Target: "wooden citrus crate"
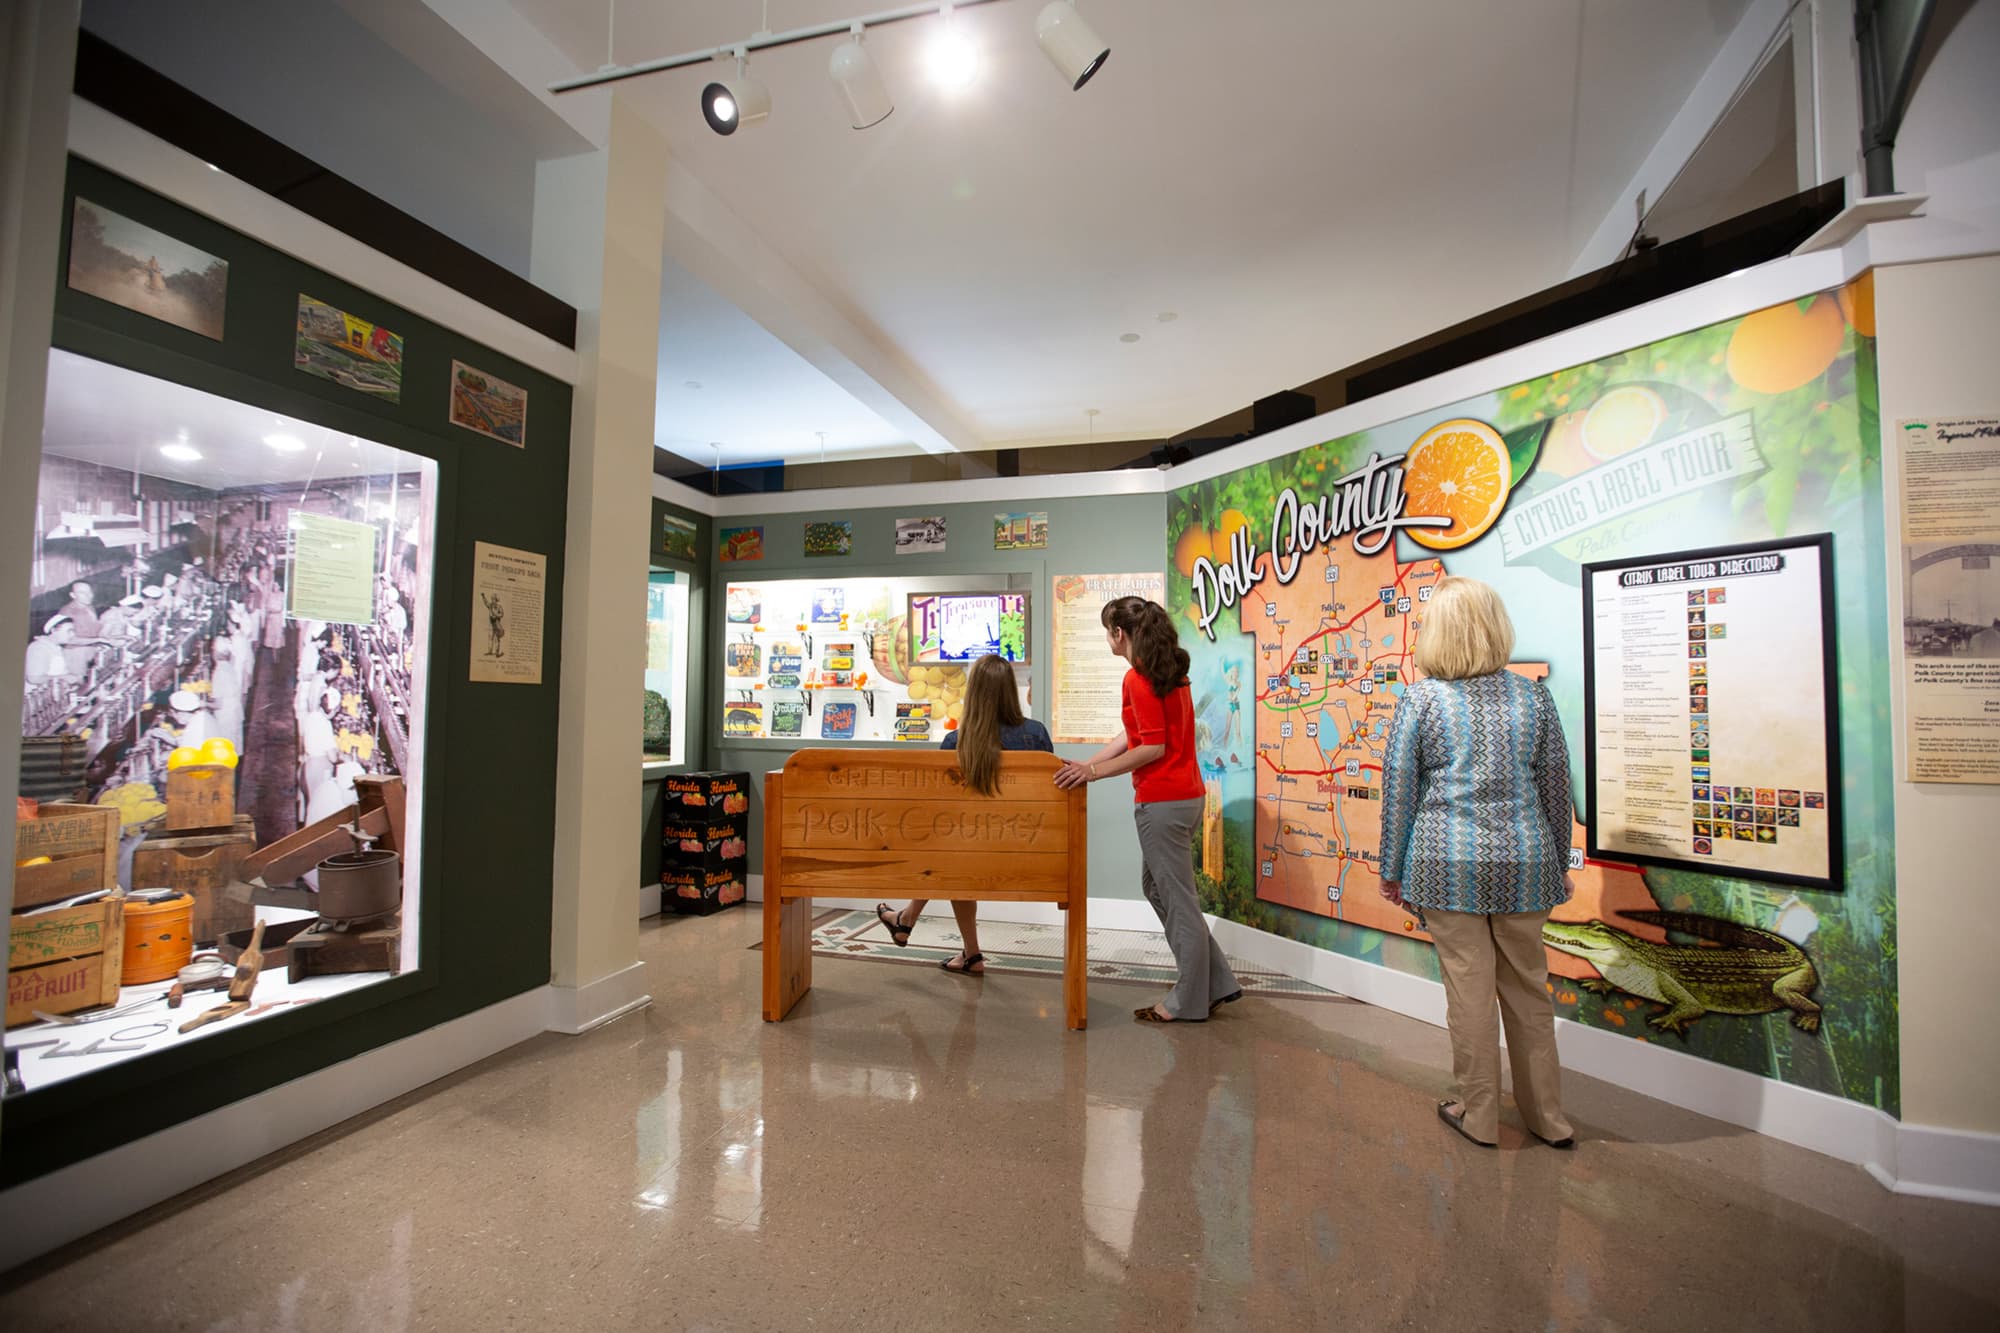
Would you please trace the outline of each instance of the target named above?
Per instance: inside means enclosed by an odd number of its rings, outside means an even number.
[[[121,959],[111,955],[100,953],[74,959],[9,971],[5,1026],[11,1028],[35,1021],[35,1011],[63,1014],[117,1003],[120,991]]]
[[[167,774],[165,801],[167,807],[166,828],[170,831],[209,829],[229,830],[234,822],[235,768],[226,765],[192,764],[171,771]]]
[[[51,803],[40,806],[39,818],[16,822],[14,906],[16,911],[103,889],[117,888],[116,876],[121,818],[120,812],[113,807]],[[40,857],[50,857],[48,864],[34,865],[17,864]]]
[[[187,835],[153,834],[135,849],[131,871],[132,891],[164,886],[192,896],[196,899],[191,930],[196,943],[212,944],[228,931],[251,926],[254,914],[247,888],[231,895],[229,888],[239,880],[241,863],[257,847],[250,816],[239,814],[231,832]]]
[[[11,919],[5,1025],[10,1028],[35,1021],[35,1010],[59,1015],[114,1004],[120,996],[126,899],[115,896],[98,902],[65,909],[14,915]]]

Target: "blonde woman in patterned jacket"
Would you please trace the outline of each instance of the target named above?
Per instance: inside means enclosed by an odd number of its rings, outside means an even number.
[[[1397,706],[1384,759],[1380,892],[1393,903],[1415,909],[1435,942],[1445,986],[1457,1097],[1439,1102],[1436,1113],[1449,1127],[1481,1147],[1498,1146],[1500,1079],[1496,1001],[1505,1027],[1516,1101],[1528,1131],[1554,1148],[1572,1148],[1572,1130],[1560,1107],[1560,1075],[1541,930],[1552,908],[1569,898],[1568,858],[1573,818],[1568,752],[1556,706],[1545,685],[1505,669],[1515,643],[1512,624],[1496,591],[1477,580],[1450,576],[1436,584],[1413,654],[1422,677],[1406,691]]]

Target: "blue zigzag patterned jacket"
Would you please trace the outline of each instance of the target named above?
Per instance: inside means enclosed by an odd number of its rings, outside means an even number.
[[[1487,675],[1454,680],[1424,678],[1407,689],[1396,708],[1384,760],[1380,875],[1384,880],[1401,881],[1404,899],[1425,908],[1468,913],[1497,914],[1547,910],[1568,898],[1565,880],[1573,817],[1567,745],[1553,698],[1543,684],[1504,669]]]

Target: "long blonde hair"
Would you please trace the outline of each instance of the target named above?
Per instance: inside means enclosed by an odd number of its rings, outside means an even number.
[[[1014,671],[1004,658],[991,653],[980,658],[970,670],[962,718],[957,733],[958,765],[968,788],[982,795],[998,796],[1002,729],[1024,723]]]
[[[1448,576],[1437,583],[1424,612],[1422,630],[1417,636],[1413,654],[1416,666],[1424,675],[1444,679],[1455,679],[1489,674],[1505,667],[1513,651],[1515,632],[1500,595],[1487,583],[1461,576]]]

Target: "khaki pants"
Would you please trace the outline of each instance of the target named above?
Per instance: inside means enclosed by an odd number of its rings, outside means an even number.
[[[1561,1140],[1573,1132],[1560,1107],[1560,1071],[1541,929],[1549,912],[1485,915],[1426,910],[1424,916],[1439,955],[1446,992],[1454,1071],[1467,1134],[1483,1142],[1497,1142],[1500,1098],[1499,1030],[1495,1022],[1495,995],[1507,1038],[1516,1101],[1528,1129],[1546,1139]]]

